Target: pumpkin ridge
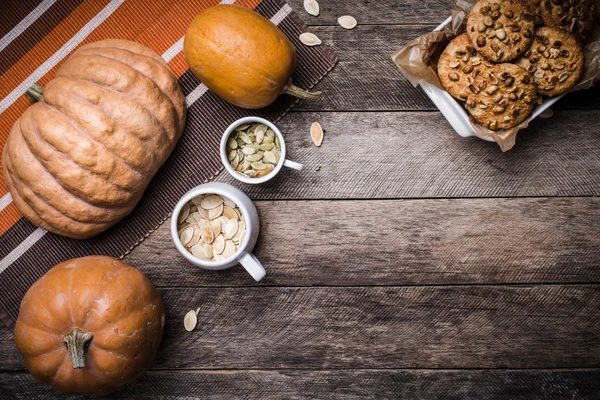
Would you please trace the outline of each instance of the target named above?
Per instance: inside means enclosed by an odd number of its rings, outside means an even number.
[[[75,77],[69,76],[62,76],[61,78],[69,79],[74,81],[83,82],[88,82],[113,93],[120,95],[137,104],[147,112],[157,124],[161,126],[163,135],[165,136],[172,149],[177,141],[178,140],[172,141],[165,127],[159,119],[143,104],[138,102],[134,99],[124,93],[114,89],[101,83],[94,81],[90,79],[87,80]],[[80,96],[76,96],[80,98]],[[82,99],[86,101],[88,100]]]
[[[29,189],[32,196],[36,198],[36,200],[42,203],[49,208],[75,223],[91,226],[100,226],[118,222],[118,220],[113,222],[113,221],[98,223],[79,221],[72,218],[55,207],[40,196],[33,190]],[[62,232],[63,230],[61,227],[57,226],[46,219],[40,217],[43,221],[54,229]],[[26,187],[23,181],[17,176],[12,177],[13,182],[19,182],[19,184]],[[19,190],[18,186],[16,184],[15,186],[19,192],[20,197],[25,201],[25,197]],[[72,194],[68,190],[67,193]]]
[[[104,40],[88,43],[77,49],[73,54],[79,53],[89,49],[94,49],[113,48],[131,51],[134,53],[143,55],[154,59],[170,70],[171,69],[163,58],[151,48],[140,43],[119,39],[104,39]],[[133,47],[137,51],[132,51]]]
[[[97,80],[97,76],[88,76],[84,79],[83,79],[76,75],[72,75],[62,71],[67,66],[66,62],[56,75],[58,77],[64,77],[92,82],[108,90],[110,90],[127,98],[130,100],[139,104],[148,110],[160,124],[163,128],[172,147],[176,142],[180,133],[175,129],[173,133],[173,137],[171,138],[168,127],[158,118],[156,114],[145,105],[142,100],[132,98],[129,94],[107,85]],[[124,64],[119,61],[113,60],[109,58],[95,55],[74,55],[69,58],[68,62],[73,62],[79,57],[97,57],[112,61],[117,61],[119,65]],[[104,64],[100,64],[107,69],[115,69],[114,66]],[[169,112],[174,121],[177,118],[176,112]],[[127,65],[139,78],[140,74],[135,69]],[[156,87],[156,84],[150,79],[144,76],[150,83]],[[116,71],[120,76],[123,72]],[[131,86],[139,86],[139,83],[137,83]]]
[[[106,205],[103,204],[99,205],[91,202],[91,201],[83,199],[80,194],[72,190],[73,185],[64,182],[61,178],[57,176],[42,162],[34,155],[36,154],[30,146],[26,137],[23,133],[23,129],[21,129],[21,136],[27,147],[34,157],[34,158],[38,163],[54,180],[58,182],[60,186],[73,195],[87,204],[92,205],[98,208],[107,209],[116,211],[127,207],[114,208],[109,205],[113,202],[110,202]],[[63,114],[60,111],[48,103],[42,102],[39,106],[46,106],[61,114],[62,116],[67,117]],[[106,180],[98,176],[98,178],[120,189],[113,183]],[[95,174],[82,166],[82,170],[89,172],[93,175]],[[40,134],[41,139],[50,146],[53,146],[44,139]],[[130,201],[134,201],[135,197],[133,195]],[[35,121],[36,127],[37,125],[37,121]],[[123,192],[125,191],[121,190],[119,191]]]
[[[139,146],[143,146],[147,142],[153,147],[161,148],[163,143],[151,143],[146,139],[140,137],[127,127],[123,125],[103,107],[92,103],[87,99],[78,94],[76,90],[71,91],[67,91],[60,89],[56,89],[63,93],[67,93],[101,112],[110,119],[124,132],[132,134],[140,143]],[[133,99],[123,95],[123,97],[139,106],[160,128],[163,136],[166,140],[165,145],[171,145],[168,135],[163,126],[150,111],[142,104],[138,103]],[[95,86],[104,90],[120,94],[120,92],[113,91],[110,88],[94,82],[77,78],[65,76],[58,78]],[[148,174],[153,174],[157,171],[149,171],[146,173],[138,169],[138,167],[131,164],[121,157],[115,154],[116,157],[133,170],[139,173],[144,179],[148,179]],[[84,133],[92,140],[105,147],[110,152],[114,154],[114,150],[109,147],[94,137],[90,135],[74,121],[76,125],[75,128]],[[158,157],[153,148],[148,148],[144,150],[151,154],[153,158],[152,163],[156,163],[162,166],[162,157]],[[171,148],[165,158],[165,160],[172,151]],[[60,113],[63,114],[59,109],[56,110]]]
[[[98,227],[107,225],[111,226],[119,220],[98,223],[81,221],[72,218],[48,202],[34,191],[27,186],[19,176],[15,174],[14,176],[11,176],[11,180],[21,199],[27,204],[29,203],[27,199],[28,197],[32,197],[43,205],[47,207],[52,211],[55,212],[77,224],[94,227]],[[56,225],[45,218],[42,218],[36,210],[36,215],[50,228],[49,231],[58,231],[62,232],[64,231],[61,227]],[[26,195],[22,190],[29,190],[30,196]],[[12,168],[12,161],[8,160],[11,168]],[[96,207],[88,203],[86,204],[89,206]],[[65,192],[72,195],[71,193],[65,190]],[[84,200],[77,198],[79,200],[84,201]]]
[[[44,102],[44,104],[66,119],[69,124],[76,130],[93,142],[104,148],[107,152],[111,154],[126,167],[140,176],[144,182],[148,181],[148,176],[144,172],[139,170],[134,166],[131,165],[125,160],[114,152],[102,142],[98,140],[83,129],[73,118],[50,103]],[[85,99],[73,93],[60,90],[63,93],[79,98],[80,100],[101,111],[125,132],[130,132],[109,116],[105,111],[105,110],[91,103]]]
[[[14,184],[11,175],[11,171],[13,168],[12,163],[9,162],[8,150],[10,139],[10,134],[5,145],[2,154],[2,163],[6,166],[3,169],[3,176],[7,187],[13,196],[13,200],[18,207],[19,211],[25,215],[29,212],[32,213],[37,225],[44,229],[48,230],[49,226],[40,216],[37,211],[32,208],[22,197],[20,192]]]
[[[108,223],[116,223],[112,221],[97,223],[77,220],[70,217],[64,212],[49,203],[34,190],[30,188],[16,171],[14,167],[13,162],[9,154],[5,160],[4,160],[8,168],[12,183],[20,197],[25,203],[29,203],[26,199],[28,196],[22,191],[29,190],[34,198],[53,210],[54,211],[59,213],[74,222],[86,225],[98,226],[105,225]],[[101,208],[92,205],[63,188],[59,185],[62,190],[76,199],[76,201],[81,201],[88,207]],[[61,231],[61,228],[56,226],[40,216],[36,211],[39,217],[49,225]],[[39,163],[35,156],[32,158]],[[99,218],[95,217],[96,221]]]
[[[86,171],[120,190],[128,193],[133,196],[135,196],[135,192],[110,181],[104,177],[80,164],[69,156],[70,155],[64,153],[57,148],[51,143],[47,141],[45,137],[40,133],[39,125],[36,120],[35,124],[37,128],[35,135],[46,145],[51,147],[56,153],[60,154],[65,161],[70,164],[75,165],[85,171]],[[40,162],[44,167],[57,181],[61,182],[61,186],[65,187],[64,182],[58,177],[52,173],[44,163]],[[35,154],[34,150],[27,136],[23,135],[24,140],[27,144],[31,152]],[[47,103],[42,103],[52,108],[54,108]],[[67,117],[67,121],[70,122],[68,118]],[[67,116],[61,113],[65,117]]]
[[[183,115],[180,115],[178,108],[168,92],[165,92],[160,85],[158,85],[154,79],[133,65],[131,65],[119,59],[104,54],[96,53],[86,54],[87,55],[92,55],[109,59],[119,62],[137,71],[139,74],[144,76],[152,82],[170,102],[177,116],[176,120],[177,126],[176,130],[179,132],[183,131],[183,126],[181,126],[181,121],[185,119],[185,100],[183,107]],[[126,49],[116,48],[116,49],[130,53],[134,57],[138,56],[148,60],[153,63],[154,63],[160,68],[170,74],[176,82],[177,79],[172,72],[154,58],[143,54],[133,52]],[[99,47],[93,50],[101,50],[106,49],[110,50],[111,48]]]

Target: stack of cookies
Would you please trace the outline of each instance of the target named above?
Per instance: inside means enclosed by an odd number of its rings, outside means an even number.
[[[467,22],[466,32],[452,40],[441,55],[438,64],[438,75],[442,84],[449,94],[465,103],[467,109],[475,120],[484,127],[494,130],[513,128],[526,119],[543,96],[557,96],[569,90],[581,77],[584,65],[584,56],[581,43],[592,28],[595,16],[594,0],[479,0],[473,7]]]

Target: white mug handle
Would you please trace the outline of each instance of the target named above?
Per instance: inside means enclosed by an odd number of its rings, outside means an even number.
[[[238,260],[240,263],[246,270],[257,282],[261,280],[266,275],[266,271],[258,259],[252,254],[247,252],[243,252]]]
[[[304,168],[303,164],[302,164],[285,159],[283,163],[284,166],[294,169],[298,171],[300,171]]]

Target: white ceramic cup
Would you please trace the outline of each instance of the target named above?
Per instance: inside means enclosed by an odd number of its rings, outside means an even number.
[[[222,162],[226,170],[235,178],[245,183],[252,184],[257,184],[265,182],[271,179],[277,175],[283,166],[291,168],[300,171],[304,168],[302,164],[285,159],[286,155],[286,148],[285,141],[279,129],[268,120],[258,117],[246,117],[238,120],[233,123],[228,127],[223,136],[220,145],[220,153]],[[278,163],[270,173],[262,177],[255,178],[251,178],[241,174],[235,170],[230,164],[227,155],[226,146],[227,148],[227,140],[236,127],[248,123],[259,123],[267,126],[274,131],[278,138],[279,139],[281,155]]]
[[[256,209],[250,198],[240,190],[228,184],[212,182],[198,186],[188,192],[179,200],[172,214],[171,223],[171,229],[172,239],[181,255],[191,263],[202,268],[210,270],[221,270],[226,269],[238,264],[241,264],[246,270],[256,281],[260,281],[266,274],[265,270],[257,258],[251,252],[255,245],[259,234],[259,217]],[[188,252],[179,239],[178,228],[178,217],[184,205],[194,198],[203,194],[216,194],[227,198],[233,201],[240,209],[246,225],[246,233],[243,240],[240,244],[239,249],[235,254],[228,259],[221,261],[208,261],[199,259]]]

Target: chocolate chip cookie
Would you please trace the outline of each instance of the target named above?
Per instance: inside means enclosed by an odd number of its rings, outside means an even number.
[[[438,62],[438,75],[441,82],[448,93],[459,100],[466,101],[469,91],[467,87],[484,69],[493,67],[489,62],[481,57],[472,45],[467,35],[463,34],[453,39],[444,50]]]
[[[584,56],[582,48],[575,36],[567,32],[554,28],[543,27],[536,30],[532,46],[517,63],[533,75],[539,95],[555,96],[565,92],[577,83],[581,76],[584,65]]]
[[[595,11],[594,0],[542,0],[541,9],[541,13],[544,24],[549,27],[553,27],[570,32],[576,36],[579,40],[583,41],[593,26],[595,17]]]
[[[467,22],[467,33],[474,47],[488,60],[496,63],[512,61],[520,57],[527,49],[531,43],[533,35],[536,16],[524,0],[479,0],[473,7]]]
[[[466,107],[476,121],[485,127],[494,130],[511,128],[523,122],[531,112],[537,99],[536,88],[532,77],[526,70],[515,64],[504,63],[496,65],[491,69],[479,75],[469,87],[470,93],[466,103]]]

